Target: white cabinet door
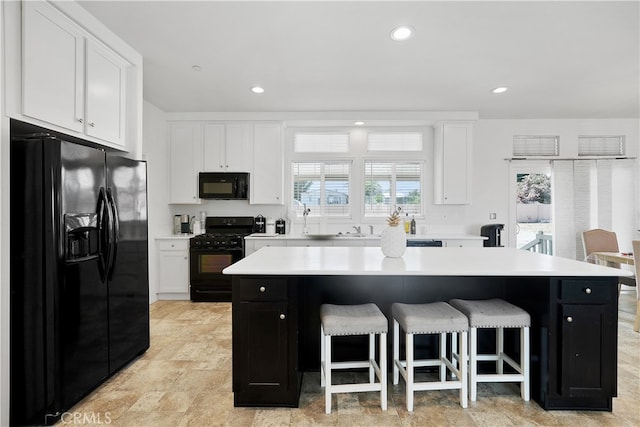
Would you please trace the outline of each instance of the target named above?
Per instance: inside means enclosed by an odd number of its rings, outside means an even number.
[[[86,133],[91,136],[120,145],[124,145],[125,136],[126,82],[126,65],[120,57],[96,41],[87,40],[86,49],[86,89],[85,124]]]
[[[228,172],[250,172],[252,163],[251,146],[251,125],[243,123],[226,124],[226,134],[225,155],[226,161],[225,165]]]
[[[250,204],[263,204],[280,205],[284,204],[283,197],[284,163],[283,150],[282,129],[280,123],[256,123],[254,127],[253,150],[253,169],[250,178],[251,183],[250,190]]]
[[[204,124],[204,171],[209,172],[222,172],[226,171],[225,164],[226,163],[225,156],[225,124]]]
[[[23,60],[22,76],[23,80],[23,114],[68,129],[79,132],[83,132],[84,63],[83,59],[84,39],[81,31],[69,20],[46,3],[26,1],[22,3],[23,11],[23,46],[22,50]]]
[[[440,122],[435,125],[434,140],[434,204],[471,204],[472,152],[472,123],[464,122]]]
[[[169,203],[178,204],[199,204],[200,200],[198,194],[198,174],[202,169],[203,165],[202,154],[203,150],[202,139],[202,125],[198,123],[170,123],[169,129]]]
[[[188,295],[189,291],[189,264],[188,241],[184,240],[164,240],[158,243],[159,251],[158,250],[159,270],[159,282],[158,293],[179,293]]]
[[[231,123],[227,124],[213,123],[206,123],[204,126],[204,171],[211,172],[250,172],[251,158],[251,128],[250,124]]]

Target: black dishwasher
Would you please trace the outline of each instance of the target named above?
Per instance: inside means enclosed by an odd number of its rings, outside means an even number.
[[[438,240],[422,239],[407,239],[407,247],[442,247],[443,245],[442,241]]]

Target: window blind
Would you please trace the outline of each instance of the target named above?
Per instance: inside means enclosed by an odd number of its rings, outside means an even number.
[[[370,151],[422,151],[423,147],[423,135],[419,132],[403,132],[389,133],[373,132],[368,134],[367,139],[367,149]]]
[[[625,136],[578,136],[578,156],[621,156],[625,155]]]
[[[294,138],[294,151],[297,153],[332,153],[349,152],[349,133],[326,133],[320,132],[318,133],[295,133]]]
[[[559,153],[559,136],[513,136],[513,156],[557,156]]]

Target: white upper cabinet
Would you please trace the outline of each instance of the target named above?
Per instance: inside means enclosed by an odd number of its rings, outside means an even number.
[[[125,130],[124,126],[125,122],[126,94],[126,65],[123,60],[97,41],[88,40],[86,46],[86,95],[85,118],[86,133],[91,136],[118,144],[124,145]]]
[[[253,151],[253,169],[250,175],[250,204],[261,204],[282,205],[284,202],[283,196],[284,166],[284,146],[282,132],[282,126],[278,123],[254,123]]]
[[[84,66],[84,36],[77,26],[57,11],[45,3],[31,2],[23,2],[23,11],[24,28],[23,35],[22,63],[23,81],[23,113],[28,116],[78,132],[82,132],[84,128],[83,123],[84,113],[83,108],[84,86],[83,82]]]
[[[203,127],[201,123],[173,123],[169,124],[169,193],[169,203],[176,204],[196,204],[200,203],[198,192],[198,175],[203,167]]]
[[[139,77],[133,70],[133,64],[104,44],[49,3],[40,1],[24,1],[22,5],[22,103],[21,113],[25,116],[42,122],[45,127],[49,124],[54,128],[72,131],[73,136],[84,137],[114,148],[131,151],[127,146],[137,144],[140,114],[141,94],[137,85],[141,84]],[[128,145],[127,137],[132,140]]]
[[[469,122],[437,122],[434,127],[434,204],[471,204],[471,198],[473,124]]]
[[[248,123],[215,123],[204,125],[204,171],[209,172],[249,172],[251,168],[251,125]]]

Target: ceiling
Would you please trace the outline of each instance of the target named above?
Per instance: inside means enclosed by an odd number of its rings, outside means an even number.
[[[78,1],[86,9],[144,56],[144,98],[165,112],[456,111],[478,113],[480,118],[634,118],[640,117],[640,62],[639,1],[584,1],[523,2],[445,1],[281,1]],[[405,23],[416,29],[412,39],[394,43],[389,36],[391,29]],[[497,96],[490,91],[497,86],[507,86],[510,90]],[[263,86],[266,92],[258,96],[248,90],[255,85]],[[193,71],[192,65],[200,65],[201,71]]]

